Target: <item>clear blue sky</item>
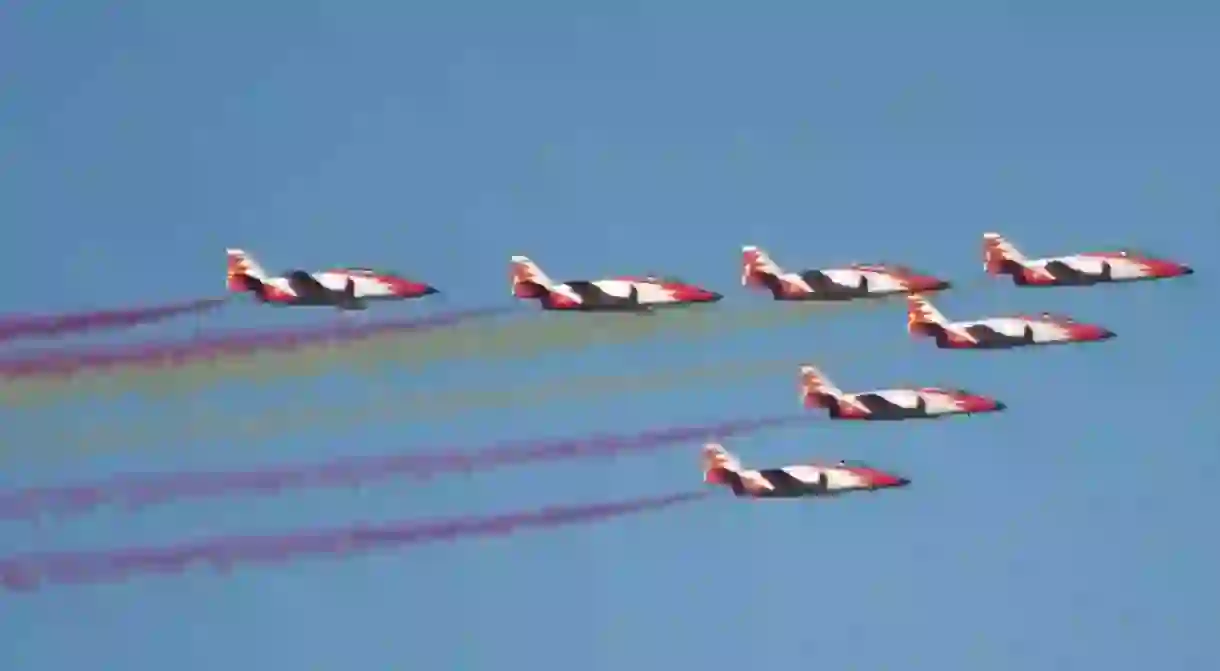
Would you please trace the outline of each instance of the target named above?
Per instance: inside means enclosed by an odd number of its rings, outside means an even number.
[[[54,310],[211,296],[221,289],[224,247],[253,249],[270,269],[349,263],[394,266],[444,288],[449,308],[508,302],[507,257],[526,252],[559,278],[651,270],[685,274],[728,293],[723,309],[760,300],[737,287],[739,246],[759,243],[790,267],[879,259],[900,260],[962,281],[937,303],[950,317],[1048,309],[1103,323],[1120,335],[1104,345],[993,354],[942,352],[906,338],[901,308],[843,312],[804,325],[694,343],[592,349],[532,361],[449,366],[419,375],[401,373],[224,393],[233,413],[257,413],[264,396],[338,403],[438,386],[510,386],[522,380],[756,357],[808,356],[847,388],[943,382],[997,395],[1011,407],[1005,416],[886,426],[813,424],[729,444],[751,463],[776,464],[814,457],[866,459],[915,479],[909,491],[824,503],[747,505],[725,498],[606,525],[235,573],[142,578],[123,585],[57,588],[0,602],[0,666],[17,671],[72,669],[505,669],[753,668],[900,669],[1200,668],[1214,659],[1220,551],[1214,327],[1217,233],[1220,10],[1208,3],[770,2],[734,10],[707,3],[286,2],[8,3],[0,12],[0,218],[5,224],[6,311]],[[205,504],[3,527],[0,550],[86,548],[374,520],[485,512],[679,491],[699,486],[695,445],[650,456],[405,485]],[[392,422],[250,444],[167,446],[140,455],[49,466],[7,466],[4,483],[47,483],[132,468],[216,467],[770,414],[797,406],[793,375],[651,395],[486,412],[442,422]],[[1088,290],[1020,291],[1003,282],[981,283],[980,233],[1000,229],[1032,254],[1134,244],[1193,263],[1200,273],[1183,281]],[[4,442],[36,445],[98,405],[20,420],[7,413]],[[328,319],[235,306],[203,322],[217,328]],[[388,306],[387,316],[437,308]],[[124,404],[128,416],[162,411]]]

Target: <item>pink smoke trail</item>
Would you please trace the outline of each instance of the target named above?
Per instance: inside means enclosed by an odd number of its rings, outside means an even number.
[[[694,440],[729,437],[808,420],[816,415],[804,414],[733,421],[710,425],[661,428],[630,434],[615,434],[524,443],[506,443],[477,450],[456,453],[402,454],[345,458],[328,462],[244,472],[207,472],[130,476],[92,484],[24,489],[0,493],[0,519],[33,518],[43,514],[78,515],[109,504],[133,508],[161,505],[184,499],[211,498],[242,494],[267,496],[288,489],[355,487],[395,478],[422,478],[450,473],[480,471],[544,461],[605,457],[634,452],[644,452]]]
[[[87,370],[125,365],[150,365],[168,361],[172,365],[183,365],[224,355],[246,354],[263,350],[282,350],[326,342],[342,343],[356,341],[384,334],[440,327],[479,317],[486,317],[505,312],[506,308],[458,311],[422,318],[387,321],[357,326],[317,328],[306,330],[241,332],[174,343],[148,343],[131,346],[77,350],[67,350],[0,360],[0,377],[18,378],[76,374]]]
[[[241,563],[278,562],[310,556],[348,554],[482,536],[511,534],[526,529],[544,529],[602,521],[629,514],[653,511],[706,497],[707,492],[688,492],[625,501],[575,506],[552,506],[539,509],[484,517],[471,517],[432,521],[406,521],[377,525],[361,525],[317,531],[305,531],[277,536],[247,536],[223,537],[186,544],[89,552],[42,553],[0,559],[0,584],[10,591],[32,591],[47,583],[85,583],[114,582],[142,573],[183,573],[195,563],[204,563],[226,571]]]
[[[226,298],[212,298],[145,308],[123,309],[56,315],[11,317],[0,317],[0,342],[36,337],[53,337],[73,333],[100,330],[114,330],[167,319],[181,315],[208,311],[225,303]]]

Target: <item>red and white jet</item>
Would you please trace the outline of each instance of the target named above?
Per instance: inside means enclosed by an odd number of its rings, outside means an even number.
[[[938,347],[948,349],[1006,349],[1025,346],[1104,341],[1115,337],[1115,333],[1099,325],[1080,323],[1069,317],[1044,313],[1040,316],[993,317],[970,321],[949,322],[925,297],[911,294],[908,298],[908,331],[913,337],[933,337]]]
[[[1193,268],[1180,263],[1154,257],[1136,250],[1129,249],[1106,252],[1086,252],[1062,256],[1031,259],[1024,256],[1013,244],[998,233],[990,232],[983,235],[984,269],[990,275],[1010,275],[1017,286],[1085,286],[1104,283],[1173,278],[1193,274]]]
[[[831,419],[858,420],[895,420],[940,418],[955,415],[996,412],[1006,409],[1006,405],[996,399],[963,390],[933,387],[911,388],[895,388],[852,393],[843,393],[820,369],[807,364],[800,367],[800,395],[805,408],[827,408]]]
[[[847,267],[788,272],[780,268],[763,249],[752,245],[742,247],[742,286],[761,287],[769,290],[776,301],[846,301],[864,298],[875,298],[915,292],[932,292],[947,289],[951,286],[949,282],[911,269],[905,266],[892,264],[853,264]]]
[[[393,273],[362,268],[343,268],[314,272],[299,270],[288,271],[277,277],[269,276],[251,255],[240,249],[228,249],[227,288],[233,292],[252,292],[261,302],[279,306],[327,306],[345,310],[364,310],[369,301],[403,300],[439,293],[437,289],[427,284],[408,280]]]
[[[659,307],[672,307],[719,302],[722,298],[721,294],[675,278],[655,277],[622,277],[594,280],[574,280],[558,283],[549,278],[535,262],[524,256],[513,256],[511,260],[512,293],[516,298],[538,300],[545,310],[594,311],[617,311],[640,312]]]
[[[791,498],[835,496],[854,491],[874,491],[882,489],[905,487],[911,483],[909,479],[882,471],[860,463],[841,461],[833,465],[815,463],[757,470],[744,469],[739,459],[718,443],[708,443],[703,447],[701,459],[705,483],[729,487],[737,497],[766,498]]]

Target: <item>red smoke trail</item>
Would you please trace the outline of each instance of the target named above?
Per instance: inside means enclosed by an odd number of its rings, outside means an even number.
[[[480,536],[505,535],[532,528],[543,529],[601,521],[628,514],[660,510],[670,506],[703,498],[707,492],[689,492],[626,501],[577,506],[557,506],[493,516],[417,522],[413,521],[299,532],[277,536],[248,536],[224,537],[186,544],[105,551],[31,554],[0,559],[0,581],[7,590],[32,591],[47,583],[83,583],[114,582],[141,573],[182,573],[196,563],[209,564],[218,569],[227,570],[244,563],[285,561],[308,556],[349,554]]]
[[[712,425],[664,428],[635,433],[522,443],[508,443],[462,453],[405,454],[343,458],[329,462],[254,471],[182,473],[128,477],[93,484],[25,489],[0,493],[0,518],[32,518],[44,514],[81,514],[108,504],[134,508],[165,504],[184,499],[219,497],[238,494],[267,496],[287,489],[355,487],[393,478],[413,477],[422,478],[449,473],[479,471],[543,461],[613,456],[621,453],[650,451],[694,440],[721,439],[811,419],[816,415],[806,414],[725,422]]]
[[[58,352],[0,360],[0,377],[18,378],[76,374],[87,370],[125,365],[150,365],[164,363],[177,366],[225,355],[247,354],[265,350],[284,350],[326,342],[341,343],[356,341],[388,333],[440,327],[479,317],[486,317],[505,312],[505,308],[460,311],[416,319],[389,321],[357,326],[317,328],[306,330],[233,333],[211,338],[204,338],[175,343],[147,343],[141,345],[83,350],[62,350]]]
[[[226,298],[213,298],[173,304],[133,309],[100,311],[57,315],[14,317],[0,317],[0,343],[29,337],[49,337],[98,330],[114,330],[167,319],[186,314],[202,312],[218,307],[225,302]]]

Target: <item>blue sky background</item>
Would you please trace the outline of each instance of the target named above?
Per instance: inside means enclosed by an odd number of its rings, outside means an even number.
[[[5,466],[4,484],[41,484],[125,470],[224,467],[747,417],[797,409],[793,374],[667,392],[491,411],[435,421],[408,419],[252,442],[170,443],[129,455],[46,462],[57,429],[106,417],[162,423],[207,404],[247,418],[266,404],[354,404],[436,388],[507,386],[553,377],[788,356],[819,362],[844,388],[944,382],[999,396],[1011,406],[1004,416],[879,426],[815,423],[729,443],[751,464],[776,465],[814,457],[865,459],[915,479],[909,491],[825,502],[749,505],[728,497],[589,527],[238,572],[138,579],[119,585],[57,588],[0,600],[0,665],[7,669],[485,669],[766,668],[796,665],[841,669],[1193,668],[1210,661],[1217,618],[1217,427],[1213,316],[1220,186],[1217,9],[1205,3],[769,2],[736,9],[705,3],[265,2],[8,3],[0,11],[0,219],[6,222],[6,311],[64,310],[215,295],[221,288],[224,247],[253,249],[270,270],[348,263],[393,266],[444,288],[444,302],[385,307],[382,316],[508,303],[507,257],[526,252],[559,279],[653,270],[682,274],[725,291],[724,311],[766,300],[738,287],[739,246],[755,242],[792,268],[877,259],[902,261],[961,282],[936,302],[951,318],[1047,309],[1106,324],[1120,335],[1106,344],[991,354],[944,352],[906,337],[902,307],[839,311],[794,327],[750,330],[723,339],[600,347],[526,361],[485,361],[247,388],[236,384],[198,397],[5,413],[4,443],[26,456]],[[534,468],[417,484],[194,504],[3,528],[0,550],[89,548],[437,515],[479,513],[667,493],[700,486],[695,444],[646,457]],[[1200,273],[1183,281],[1081,290],[1022,291],[981,277],[980,234],[1000,229],[1032,255],[1129,244],[1193,263]],[[143,338],[215,328],[331,321],[329,312],[289,313],[236,304],[210,317],[140,330]]]

